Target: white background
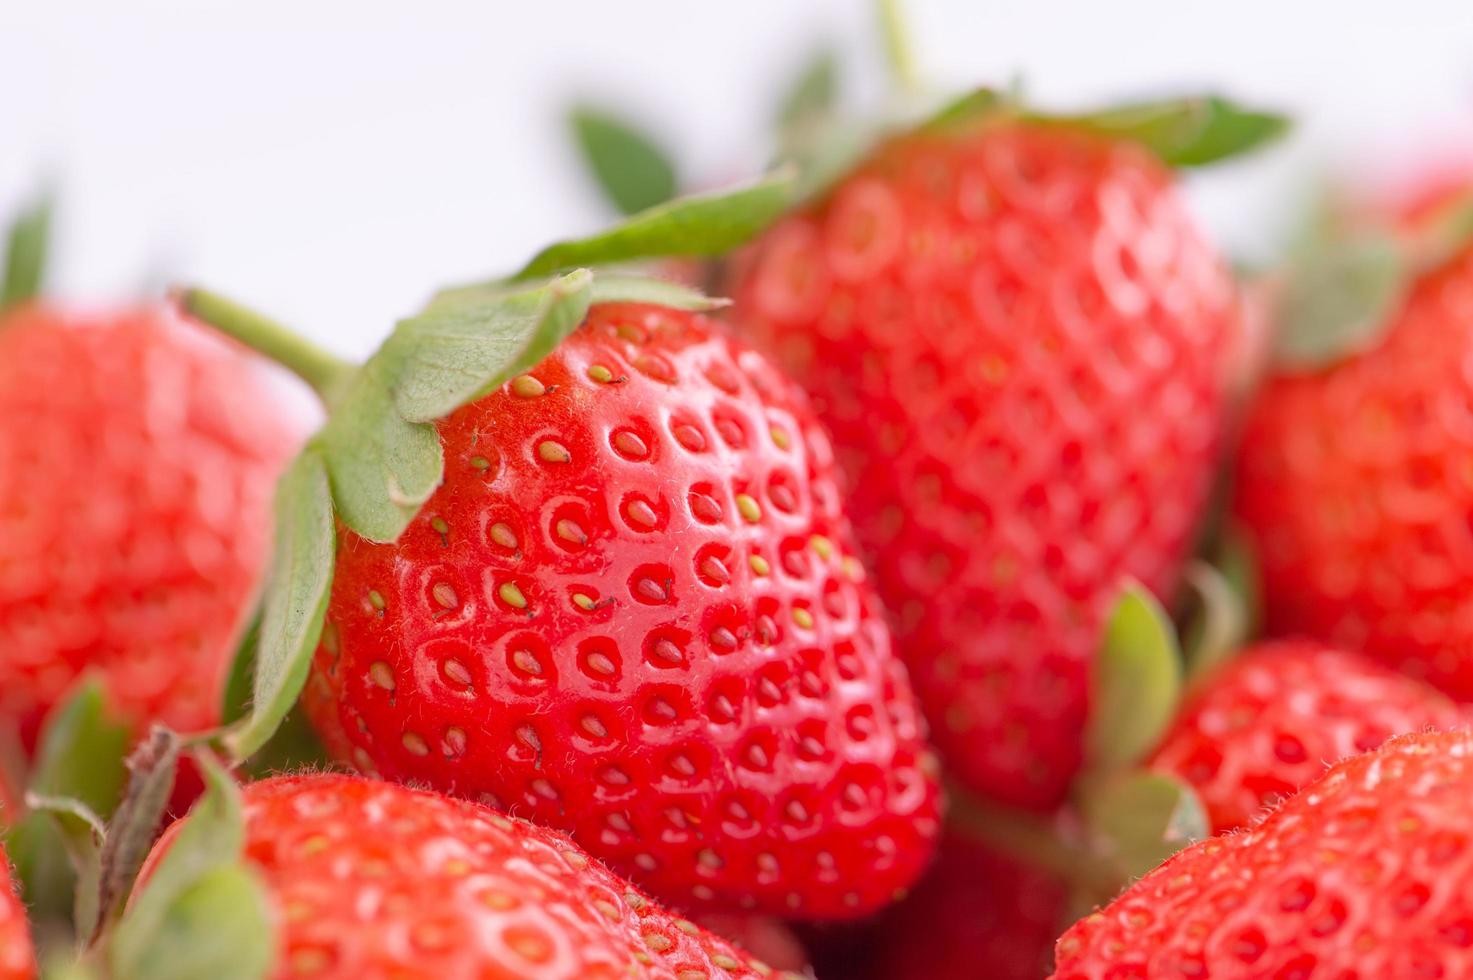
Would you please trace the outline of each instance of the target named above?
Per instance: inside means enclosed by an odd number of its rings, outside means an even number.
[[[790,68],[824,35],[837,38],[861,94],[881,89],[870,4],[864,0],[556,0],[397,0],[174,0],[0,0],[0,209],[6,213],[46,176],[56,183],[63,199],[54,281],[59,292],[86,302],[119,298],[181,278],[234,293],[348,354],[360,355],[435,285],[505,271],[550,238],[591,229],[607,217],[569,153],[558,110],[572,95],[592,93],[635,108],[672,143],[697,183],[743,176],[762,163],[768,108]],[[1300,194],[1323,168],[1396,170],[1473,144],[1473,4],[1465,0],[1238,0],[1216,4],[1197,0],[910,0],[915,42],[927,78],[940,89],[1021,78],[1038,101],[1059,105],[1209,87],[1297,112],[1302,122],[1293,141],[1271,154],[1194,179],[1190,191],[1204,222],[1237,254],[1263,258],[1282,237]]]

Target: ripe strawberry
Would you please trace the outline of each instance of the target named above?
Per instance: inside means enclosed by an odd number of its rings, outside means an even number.
[[[440,421],[444,480],[396,541],[382,545],[342,530],[326,625],[305,695],[309,713],[334,754],[362,770],[484,801],[570,832],[590,851],[665,897],[702,906],[758,908],[809,918],[857,916],[885,904],[920,874],[937,830],[938,789],[910,689],[849,541],[827,443],[799,393],[758,355],[723,335],[702,315],[647,304],[596,304],[583,324],[537,366]]]
[[[1467,515],[1473,507],[1473,477],[1466,463],[1473,381],[1463,368],[1473,351],[1465,297],[1473,287],[1473,248],[1465,248],[1448,261],[1418,276],[1384,322],[1385,334],[1369,349],[1311,371],[1287,369],[1267,383],[1246,423],[1237,465],[1236,514],[1254,537],[1263,580],[1268,627],[1275,632],[1305,634],[1369,653],[1464,700],[1473,698],[1473,614],[1465,600],[1473,580],[1473,542]]]
[[[1185,212],[1168,170],[1142,146],[1064,127],[1003,119],[940,131],[928,129],[888,142],[816,203],[775,226],[739,263],[732,290],[736,318],[809,390],[851,485],[850,511],[938,744],[957,776],[973,788],[1009,803],[1041,808],[1058,804],[1079,765],[1090,669],[1102,620],[1125,574],[1163,595],[1170,595],[1197,525],[1218,454],[1236,327],[1232,279]]]
[[[157,719],[183,730],[202,730],[219,722],[223,678],[237,631],[254,595],[268,548],[271,487],[300,436],[283,411],[262,406],[272,397],[251,359],[156,306],[101,313],[80,313],[32,302],[0,317],[0,718],[20,725],[27,742],[33,741],[40,722],[84,670],[102,675],[113,707],[138,726]]]
[[[1467,803],[1473,782],[1473,735],[1466,732],[1398,736],[1376,751],[1345,760],[1285,802],[1261,824],[1243,832],[1211,838],[1189,847],[1137,882],[1109,906],[1074,925],[1057,943],[1057,979],[1156,977],[1464,976],[1473,971],[1473,823]]]
[[[1342,758],[1374,749],[1393,736],[1435,728],[1447,730],[1465,725],[1468,717],[1450,700],[1431,687],[1360,656],[1308,641],[1265,642],[1243,653],[1205,681],[1188,700],[1147,766],[1179,775],[1197,791],[1215,833],[1246,826],[1269,807],[1319,776],[1326,766]]]
[[[36,967],[25,907],[16,894],[4,850],[0,847],[0,876],[4,877],[0,884],[0,980],[30,980],[36,976]]]
[[[564,835],[464,801],[352,775],[281,776],[244,786],[245,860],[261,877],[279,917],[276,977],[494,978],[548,980],[642,976],[671,980],[772,977],[772,969],[718,938],[662,908],[588,857]],[[169,829],[149,857],[152,867],[178,835],[182,821]]]

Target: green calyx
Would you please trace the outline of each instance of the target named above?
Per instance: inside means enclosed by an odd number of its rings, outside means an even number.
[[[348,365],[268,319],[216,294],[190,288],[177,294],[187,312],[290,367],[320,393],[329,418],[279,480],[275,501],[275,548],[257,623],[237,653],[225,706],[228,727],[211,735],[230,760],[243,761],[267,746],[296,702],[321,635],[331,586],[339,525],[375,542],[394,542],[441,483],[444,463],[436,422],[538,364],[583,322],[591,305],[608,302],[652,303],[686,310],[710,310],[724,303],[682,285],[620,272],[620,265],[675,254],[718,254],[742,244],[782,213],[794,193],[792,176],[782,173],[731,191],[675,200],[633,215],[620,225],[587,238],[564,241],[543,250],[514,276],[443,290],[418,314],[400,321],[379,349],[361,366]]]
[[[27,302],[40,294],[44,283],[46,262],[50,241],[53,204],[50,194],[43,194],[16,216],[9,229],[3,267],[0,271],[0,311]]]
[[[1472,192],[1459,196],[1409,228],[1399,229],[1376,223],[1357,224],[1338,219],[1331,204],[1312,225],[1291,260],[1278,301],[1275,358],[1277,365],[1294,372],[1326,368],[1349,356],[1374,348],[1382,340],[1417,277],[1439,268],[1473,242],[1473,196]]]
[[[662,203],[676,196],[678,187],[675,165],[670,155],[653,136],[631,121],[610,110],[586,103],[581,103],[569,109],[567,122],[576,146],[601,192],[620,214],[630,215]]]

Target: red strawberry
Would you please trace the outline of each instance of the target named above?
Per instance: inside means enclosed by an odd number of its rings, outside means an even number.
[[[1473,790],[1473,734],[1460,732],[1397,737],[1376,751],[1344,760],[1283,804],[1262,823],[1244,832],[1211,838],[1189,847],[1137,882],[1109,906],[1072,927],[1057,944],[1058,980],[1137,977],[1384,977],[1465,976],[1473,970],[1473,820],[1467,802]]]
[[[880,922],[878,942],[866,958],[870,970],[864,975],[880,980],[972,980],[983,975],[996,980],[1035,980],[1047,970],[1052,944],[1064,922],[1067,893],[1064,883],[1054,876],[1003,855],[958,833],[944,836],[936,864],[913,893]]]
[[[245,862],[259,874],[277,911],[279,951],[273,977],[386,978],[588,980],[637,976],[673,980],[773,977],[772,969],[697,926],[670,913],[590,859],[564,835],[472,804],[432,793],[346,775],[282,776],[244,786]],[[149,859],[152,867],[178,836],[183,821],[168,830]]]
[[[273,403],[271,389],[250,357],[153,306],[93,314],[30,303],[0,317],[0,718],[19,724],[30,742],[41,720],[85,669],[102,675],[112,705],[137,725],[157,719],[184,730],[201,730],[219,723],[223,679],[237,632],[254,596],[270,539],[269,501],[275,479],[299,440],[297,428]]]
[[[1265,386],[1246,424],[1238,460],[1235,511],[1255,539],[1271,631],[1311,635],[1369,653],[1464,700],[1473,698],[1473,609],[1466,601],[1473,578],[1473,532],[1467,518],[1473,506],[1473,475],[1467,466],[1467,446],[1473,427],[1473,376],[1464,369],[1473,351],[1466,296],[1473,288],[1473,247],[1416,278],[1383,320],[1384,335],[1367,350],[1308,371],[1287,369]]]
[[[36,967],[25,907],[17,896],[10,875],[10,867],[3,849],[0,849],[0,905],[0,980],[30,980],[37,975]]]
[[[1347,756],[1372,750],[1392,736],[1434,728],[1451,729],[1466,724],[1466,717],[1453,702],[1432,688],[1362,657],[1309,641],[1266,642],[1243,653],[1205,681],[1188,700],[1147,766],[1177,774],[1196,789],[1215,833],[1249,825],[1265,809],[1319,776],[1327,765]]]
[[[736,317],[810,391],[852,488],[850,511],[938,743],[958,777],[979,791],[1014,804],[1045,808],[1059,802],[1080,761],[1090,668],[1102,620],[1125,574],[1169,596],[1200,516],[1219,448],[1229,359],[1235,344],[1234,290],[1229,274],[1190,221],[1167,169],[1141,146],[1060,126],[987,120],[945,131],[930,129],[886,143],[822,199],[768,231],[740,265],[733,291]]]
[[[342,531],[326,625],[306,694],[309,712],[334,752],[360,769],[482,800],[568,831],[592,852],[665,897],[706,906],[760,908],[810,918],[857,916],[882,905],[916,879],[937,831],[938,789],[909,687],[850,542],[826,442],[799,393],[754,352],[720,334],[705,316],[652,305],[602,304],[545,361],[439,422],[445,465],[443,482],[396,541],[381,545]]]

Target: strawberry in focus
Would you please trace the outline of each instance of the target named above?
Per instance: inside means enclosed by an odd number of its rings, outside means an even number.
[[[1210,676],[1190,695],[1147,766],[1179,775],[1197,791],[1214,834],[1251,825],[1255,818],[1323,773],[1325,767],[1339,759],[1376,749],[1389,738],[1430,729],[1451,730],[1467,725],[1465,712],[1435,689],[1366,658],[1311,641],[1276,641],[1254,645]]]
[[[588,850],[660,895],[697,906],[762,909],[807,918],[853,917],[878,908],[912,883],[929,858],[938,823],[938,784],[908,684],[849,539],[826,441],[799,393],[760,356],[722,334],[704,315],[628,303],[595,305],[582,326],[541,363],[439,422],[444,479],[396,542],[377,544],[343,530],[323,636],[304,695],[308,711],[332,752],[361,770],[477,799],[568,831]]]
[[[801,382],[830,431],[851,492],[849,509],[938,745],[957,777],[973,789],[1008,803],[1042,809],[1059,803],[1079,766],[1089,678],[1102,621],[1122,576],[1132,576],[1160,595],[1171,595],[1201,515],[1220,447],[1229,363],[1237,344],[1234,288],[1228,272],[1190,220],[1167,168],[1137,143],[1072,130],[1003,120],[942,132],[926,130],[888,142],[823,198],[771,229],[739,262],[733,289],[736,320]]]
[[[1467,845],[1473,830],[1466,801],[1473,788],[1473,734],[1459,732],[1396,737],[1376,751],[1341,761],[1251,829],[1195,843],[1137,882],[1106,908],[1081,920],[1058,941],[1056,977],[1060,980],[1133,976],[1458,976],[1473,970],[1473,852]]]
[[[243,787],[246,864],[260,876],[279,921],[274,977],[393,977],[453,980],[484,978],[563,980],[645,976],[666,980],[774,977],[773,969],[689,922],[671,914],[606,870],[563,835],[468,802],[349,775],[280,776]],[[167,831],[149,859],[156,866],[186,823],[182,820]]]
[[[219,723],[223,681],[237,634],[253,600],[269,547],[271,488],[303,434],[277,402],[255,358],[204,333],[160,305],[84,314],[33,301],[0,316],[0,482],[0,716],[18,726],[29,744],[44,717],[84,671],[101,675],[115,710],[141,729],[152,720],[195,732]]]

